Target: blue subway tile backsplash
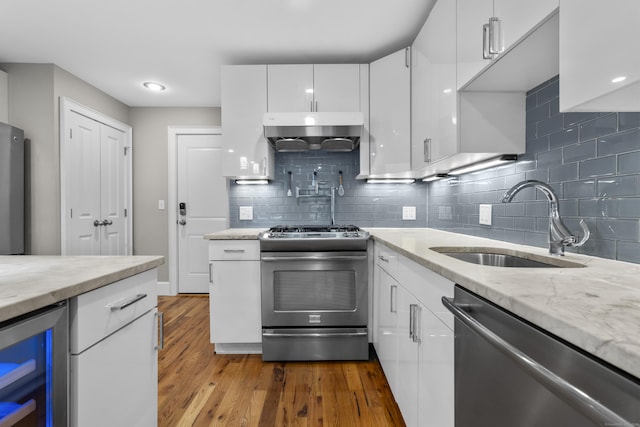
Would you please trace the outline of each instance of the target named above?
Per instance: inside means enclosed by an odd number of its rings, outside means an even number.
[[[428,227],[543,247],[547,247],[548,203],[540,191],[528,189],[521,192],[507,205],[499,202],[504,191],[516,183],[525,179],[538,179],[551,184],[560,199],[560,212],[568,227],[580,236],[579,218],[584,218],[592,233],[590,241],[577,252],[640,264],[640,113],[631,112],[609,113],[559,113],[557,109],[559,78],[555,77],[529,91],[526,100],[526,153],[520,157],[515,166],[501,167],[459,177],[457,181],[440,181],[429,184]],[[493,226],[478,225],[478,204],[487,202],[493,205]],[[490,181],[496,183],[477,197],[477,192]],[[449,218],[440,214],[447,210],[456,213]],[[492,181],[497,177],[502,177],[504,181]],[[450,199],[449,195],[456,195],[455,201]]]
[[[526,96],[526,152],[513,164],[428,184],[419,182],[409,185],[392,184],[374,185],[356,179],[359,169],[359,149],[349,153],[310,152],[302,153],[275,153],[275,178],[268,186],[240,186],[230,181],[230,225],[235,228],[250,227],[266,228],[279,224],[330,224],[330,188],[338,186],[338,171],[343,171],[345,196],[336,196],[335,222],[339,224],[354,224],[363,227],[427,227],[547,248],[548,203],[543,193],[529,188],[517,194],[511,204],[500,203],[501,197],[508,188],[525,179],[536,179],[549,183],[560,199],[559,210],[568,228],[580,236],[579,219],[584,218],[592,233],[590,240],[577,252],[640,264],[640,113],[631,112],[573,113],[559,113],[558,108],[559,78],[555,77],[531,90]],[[492,226],[478,225],[480,203],[493,204]],[[315,169],[320,186],[317,197],[295,198],[295,186],[308,195]],[[239,221],[239,206],[254,206],[254,221]],[[416,206],[416,221],[402,220],[402,206]],[[288,171],[293,171],[293,197],[287,197]]]

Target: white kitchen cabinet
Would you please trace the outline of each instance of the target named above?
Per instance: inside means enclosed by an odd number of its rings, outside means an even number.
[[[489,23],[489,19],[494,17],[499,19],[500,35],[494,38],[494,45],[496,49],[502,51],[507,49],[531,30],[558,7],[559,0],[542,0],[538,1],[520,0],[457,0],[457,53],[458,63],[457,74],[458,88],[462,87],[473,77],[484,68],[495,55],[484,56],[486,44],[484,37],[483,26]]]
[[[380,362],[407,426],[454,427],[454,349],[453,318],[441,304],[441,296],[453,297],[454,283],[407,258],[376,242],[374,246],[375,265],[374,286],[374,296],[377,300],[374,322],[376,329],[374,343]],[[381,261],[381,256],[396,261],[387,262]],[[395,278],[388,272],[395,270]]]
[[[221,115],[223,134],[224,158],[222,172],[223,176],[234,178],[259,178],[274,179],[274,154],[273,149],[264,138],[263,125],[263,117],[267,109],[267,74],[266,65],[243,65],[239,66],[222,66],[221,102],[222,108]]]
[[[412,170],[419,170],[439,160],[457,153],[457,104],[456,81],[456,0],[437,0],[425,24],[412,45],[411,76],[411,124],[412,152],[411,156]]]
[[[130,277],[70,299],[69,308],[70,327],[69,344],[70,349],[69,370],[69,426],[110,426],[121,425],[145,427],[157,425],[158,331],[157,298],[157,270],[153,269]]]
[[[411,88],[410,49],[406,48],[374,61],[370,65],[370,177],[383,176],[390,174],[407,172],[411,170],[411,115],[410,111]]]
[[[561,0],[560,26],[560,52],[559,56],[560,78],[560,111],[640,111],[640,56],[637,44],[640,39],[640,27],[637,22],[640,17],[640,2],[636,0],[612,0],[607,2],[595,0]]]
[[[309,111],[332,112],[350,112],[361,111],[360,86],[360,64],[287,64],[283,65],[268,65],[268,112],[305,112]]]
[[[261,321],[261,294],[260,257],[259,242],[255,240],[213,240],[209,242],[210,278],[210,341],[215,344],[215,353],[260,353],[262,336]]]

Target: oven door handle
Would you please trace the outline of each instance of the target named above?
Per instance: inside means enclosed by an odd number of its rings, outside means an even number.
[[[523,370],[558,397],[600,425],[622,426],[629,427],[633,425],[605,406],[588,395],[578,388],[552,372],[499,336],[464,311],[472,309],[468,304],[457,305],[452,298],[442,296],[441,300],[443,305],[463,324],[513,361]]]
[[[285,333],[265,332],[261,335],[268,337],[318,337],[322,338],[335,337],[346,337],[365,336],[368,334],[365,330],[360,332],[348,332],[326,333]]]
[[[265,256],[261,257],[261,260],[267,262],[295,261],[354,261],[352,260],[361,261],[367,259],[367,255],[354,255],[350,256],[344,255],[332,255],[330,256],[295,256],[291,257],[285,256],[281,257],[275,256]]]

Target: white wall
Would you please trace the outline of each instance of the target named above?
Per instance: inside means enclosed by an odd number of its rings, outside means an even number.
[[[26,176],[25,229],[25,250],[27,254],[48,255],[60,254],[60,188],[59,157],[59,96],[67,96],[88,107],[127,123],[129,107],[53,64],[2,64],[0,68],[8,73],[9,88],[8,92],[9,114],[9,123],[24,130],[26,138],[30,140],[26,147],[27,163],[25,169]]]
[[[178,108],[148,107],[131,107],[130,112],[130,124],[133,128],[133,186],[134,208],[133,224],[134,232],[133,239],[134,255],[161,255],[168,259],[168,210],[174,207],[166,206],[165,210],[158,210],[158,200],[168,200],[168,126],[221,126],[221,108],[190,107]],[[168,281],[168,268],[166,262],[159,270],[159,281]]]

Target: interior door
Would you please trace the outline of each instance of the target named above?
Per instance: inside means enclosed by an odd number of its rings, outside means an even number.
[[[100,255],[126,255],[126,221],[125,217],[126,203],[125,181],[126,177],[125,162],[125,133],[105,125],[101,125],[100,150],[101,154],[100,185],[100,216],[103,225],[99,227],[100,237]]]
[[[208,252],[208,241],[203,238],[204,234],[222,230],[228,228],[228,208],[227,181],[222,174],[222,135],[207,134],[195,135],[178,135],[177,146],[177,198],[178,204],[177,208],[178,264],[178,293],[209,293]]]
[[[66,141],[68,154],[65,164],[66,187],[68,202],[65,214],[67,218],[66,255],[100,255],[100,225],[95,225],[103,221],[100,217],[100,174],[95,172],[100,170],[100,123],[72,111],[69,117],[69,129]]]

